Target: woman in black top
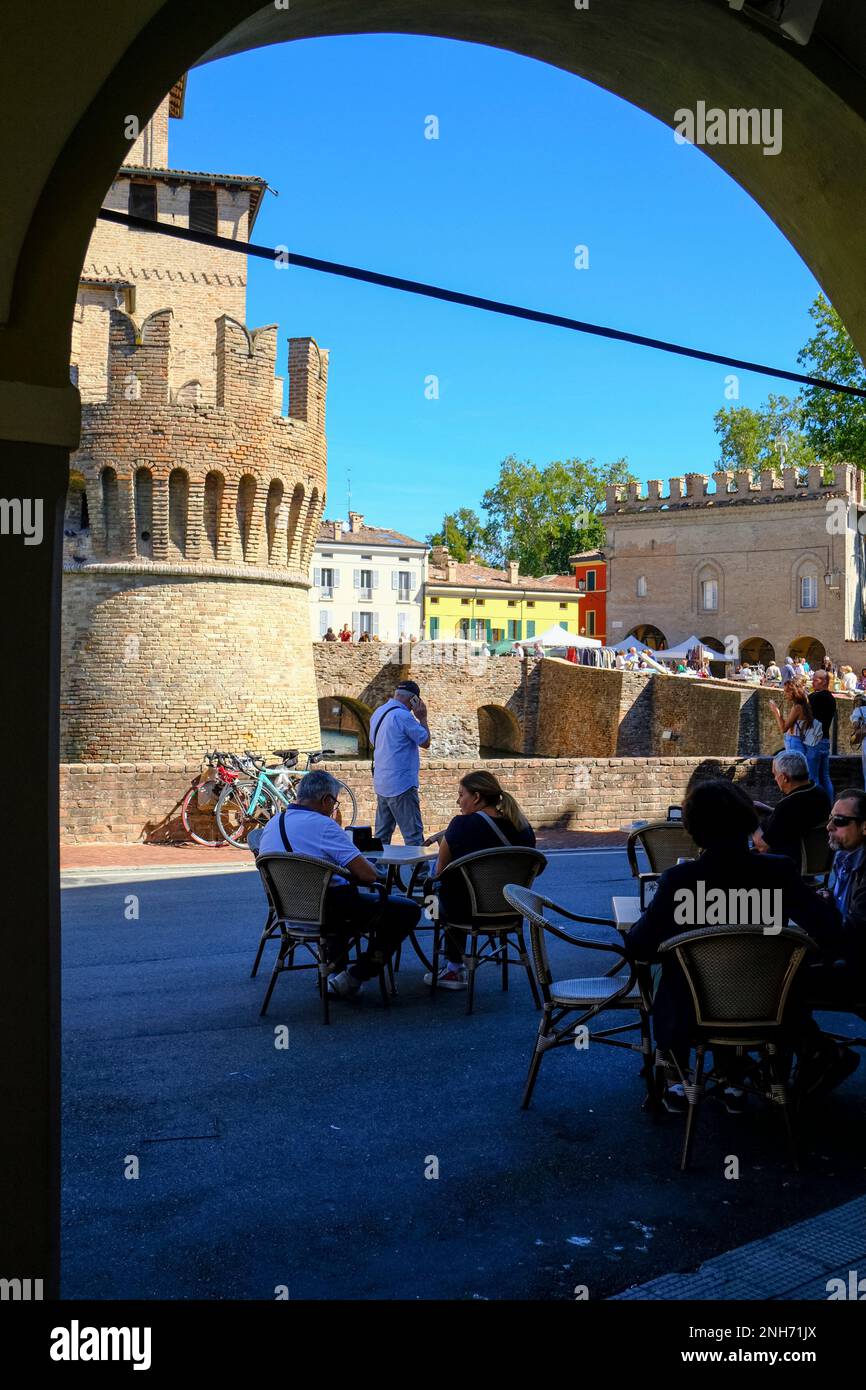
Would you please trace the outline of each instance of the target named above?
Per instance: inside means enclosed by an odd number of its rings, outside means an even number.
[[[460,813],[452,819],[446,830],[428,839],[427,843],[439,840],[439,853],[434,875],[438,879],[448,863],[478,851],[500,847],[504,844],[533,847],[537,844],[535,834],[515,799],[502,788],[497,778],[490,772],[479,770],[467,773],[459,782],[457,800]],[[447,928],[444,939],[445,966],[438,972],[438,988],[464,989],[468,987],[467,972],[463,964],[467,935],[466,931]],[[438,892],[438,911],[445,921],[467,922],[470,906],[464,883],[452,881]],[[432,974],[427,974],[424,982],[432,984]]]

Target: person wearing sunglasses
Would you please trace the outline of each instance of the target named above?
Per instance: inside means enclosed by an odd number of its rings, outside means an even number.
[[[811,1007],[833,1004],[866,1018],[866,791],[854,787],[841,791],[832,809],[828,824],[829,845],[836,851],[828,894],[834,901],[841,919],[840,943],[836,960],[808,967],[807,999]],[[837,1045],[835,1057],[830,1055],[825,1077],[816,1081],[816,1087],[822,1090],[837,1085],[855,1070],[859,1063],[859,1055],[848,1047]]]

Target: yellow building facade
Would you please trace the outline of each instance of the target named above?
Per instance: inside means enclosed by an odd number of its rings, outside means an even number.
[[[536,578],[520,575],[515,562],[503,571],[472,562],[459,563],[451,559],[444,547],[434,547],[430,555],[428,574],[424,595],[424,631],[427,639],[484,640],[491,646],[518,641],[531,641],[553,625],[558,625],[577,635],[580,631],[580,594],[573,574]]]

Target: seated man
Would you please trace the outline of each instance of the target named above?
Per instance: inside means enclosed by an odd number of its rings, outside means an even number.
[[[838,958],[832,963],[810,967],[808,974],[809,1000],[850,1006],[853,1011],[862,1010],[866,999],[866,791],[852,788],[841,792],[833,807],[828,827],[830,844],[836,850],[830,890],[842,920]]]
[[[769,854],[756,855],[749,852],[748,837],[757,830],[757,814],[744,790],[722,778],[693,784],[683,803],[683,825],[704,852],[695,860],[673,866],[661,875],[653,901],[626,937],[626,948],[632,960],[653,961],[662,942],[691,929],[681,910],[680,890],[690,890],[696,905],[705,900],[710,889],[761,889],[760,901],[774,905],[773,930],[792,920],[812,937],[825,959],[835,960],[839,944],[839,918],[835,906],[803,883],[798,871],[788,858]],[[695,1022],[694,1008],[687,982],[675,958],[666,954],[653,1007],[653,1025],[657,1048],[675,1057],[682,1072],[686,1073]],[[789,1001],[787,1044],[798,1051],[802,1071],[809,1076],[808,1092],[837,1084],[852,1071],[850,1049],[841,1050],[821,1034],[799,997]],[[714,1058],[718,1071],[723,1069],[730,1082],[724,1092],[725,1105],[732,1113],[744,1109],[745,1097],[740,1085],[742,1060],[732,1055]],[[688,1108],[681,1082],[668,1087],[663,1101],[666,1109],[684,1112]]]
[[[355,997],[366,980],[375,977],[402,941],[417,924],[422,907],[401,896],[393,895],[383,900],[381,895],[358,891],[378,883],[377,871],[359,851],[350,837],[333,819],[340,792],[339,781],[323,769],[308,772],[298,783],[296,802],[268,822],[258,844],[258,856],[274,853],[298,853],[333,863],[346,872],[334,875],[327,891],[325,921],[332,961],[344,965],[347,957],[347,939],[361,932],[368,934],[368,946],[358,962],[327,978],[329,991],[340,997]]]
[[[782,800],[773,808],[763,827],[755,831],[752,837],[754,847],[758,852],[783,855],[793,860],[799,869],[801,862],[801,838],[810,830],[826,821],[830,811],[830,802],[825,791],[810,779],[806,759],[800,752],[782,752],[774,758],[772,768],[774,779],[782,794]],[[764,803],[755,801],[754,806],[762,811],[771,809]]]

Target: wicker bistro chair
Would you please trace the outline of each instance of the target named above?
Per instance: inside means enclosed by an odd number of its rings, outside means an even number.
[[[775,1101],[782,1110],[795,1168],[798,1162],[785,1070],[779,1064],[778,1041],[792,984],[806,954],[815,944],[800,928],[788,926],[772,936],[758,925],[703,927],[668,939],[658,948],[661,959],[672,952],[685,976],[694,1003],[696,1060],[693,1072],[685,1076],[674,1058],[660,1058],[659,1071],[676,1072],[687,1096],[688,1109],[680,1170],[688,1168],[693,1145],[697,1111],[708,1081],[719,1085],[722,1079],[713,1073],[703,1075],[706,1047],[735,1047],[740,1055],[757,1049],[762,1055],[761,1083],[744,1085],[744,1089]]]
[[[547,858],[537,849],[519,846],[502,846],[466,855],[448,864],[438,880],[431,880],[427,889],[438,896],[442,886],[462,881],[468,894],[471,911],[467,922],[445,921],[437,914],[433,923],[432,991],[436,989],[442,931],[446,927],[466,931],[468,935],[464,960],[468,973],[466,1013],[470,1015],[474,1006],[475,975],[480,965],[491,962],[500,964],[502,990],[508,990],[508,964],[519,964],[525,970],[536,1009],[541,1005],[524,938],[522,913],[513,910],[504,894],[505,885],[513,884],[529,887],[547,864]],[[508,954],[512,944],[517,956]],[[479,950],[481,938],[487,939]]]
[[[544,917],[545,908],[572,921],[609,927],[617,934],[614,920],[575,914],[549,899],[525,888],[509,885],[505,890],[505,897],[528,921],[535,970],[544,1001],[543,1012],[523,1094],[522,1108],[528,1109],[544,1053],[551,1049],[584,1041],[626,1048],[641,1055],[647,1091],[646,1104],[654,1108],[656,1101],[652,1062],[652,1047],[650,1031],[651,987],[648,970],[629,960],[622,944],[580,939]],[[613,970],[602,976],[576,977],[554,980],[547,952],[548,934],[575,947],[610,953],[618,958]],[[577,1034],[604,1011],[637,1012],[636,1021],[592,1032]],[[639,1029],[640,1041],[626,1041],[618,1035]]]
[[[270,898],[264,877],[260,876],[268,904],[268,912],[259,942],[250,977],[255,979],[266,943],[280,935],[279,923],[276,912]],[[258,860],[260,841],[264,830],[264,826],[257,826],[247,836],[246,845],[252,852],[255,860]]]
[[[647,824],[630,833],[626,848],[628,860],[632,874],[636,879],[641,876],[637,858],[637,846],[642,847],[649,861],[651,872],[660,873],[676,864],[678,858],[697,858],[701,850],[680,822],[660,821]]]
[[[273,853],[258,856],[256,863],[276,921],[270,935],[280,934],[280,946],[260,1013],[266,1013],[278,976],[285,971],[317,969],[318,985],[323,1007],[323,1022],[330,1023],[327,978],[334,968],[327,958],[326,930],[324,920],[327,889],[338,866],[330,862],[299,854]],[[379,972],[380,987],[385,1007],[389,1004],[384,963]],[[295,965],[295,952],[299,947],[310,955],[311,959]],[[367,933],[360,931],[348,940],[346,949],[350,949]],[[388,897],[382,885],[379,889],[381,899]],[[260,952],[267,937],[263,936]]]

